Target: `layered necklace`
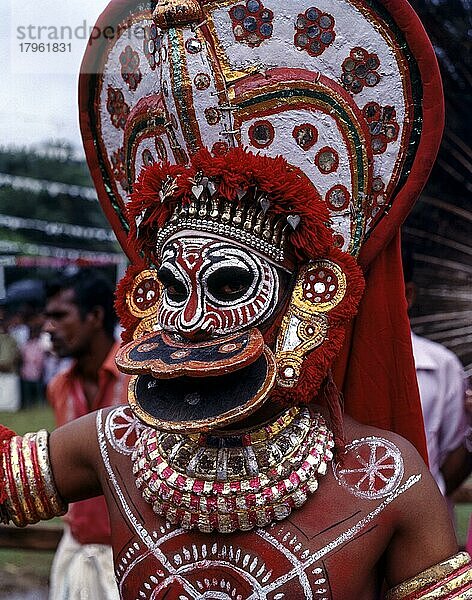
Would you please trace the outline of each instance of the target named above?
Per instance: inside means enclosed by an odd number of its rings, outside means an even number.
[[[301,507],[318,486],[318,476],[326,473],[327,464],[332,458],[333,436],[321,414],[312,414],[307,407],[291,407],[273,422],[252,430],[234,433],[184,435],[145,428],[139,437],[132,456],[133,470],[138,488],[155,513],[162,516],[168,521],[185,529],[197,529],[203,532],[229,533],[237,530],[246,531],[256,527],[264,527],[272,522],[286,518],[294,508]]]

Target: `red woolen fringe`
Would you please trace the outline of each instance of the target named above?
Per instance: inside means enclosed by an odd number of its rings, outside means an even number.
[[[333,309],[329,313],[330,323],[341,323],[345,324],[356,315],[360,301],[364,292],[365,284],[363,273],[356,260],[350,255],[333,246],[327,257],[341,267],[346,277],[346,293],[342,301]]]
[[[131,199],[126,208],[130,225],[130,230],[128,236],[128,244],[136,249],[137,253],[144,253],[148,262],[153,256],[155,241],[156,230],[162,227],[170,217],[175,203],[183,197],[184,190],[180,185],[166,202],[161,202],[159,192],[164,182],[168,176],[180,182],[184,180],[181,176],[188,172],[183,166],[166,163],[156,163],[142,170],[134,187]],[[139,227],[139,236],[136,222],[137,218],[141,221]]]
[[[5,481],[6,477],[3,471],[3,461],[2,457],[3,453],[8,451],[9,447],[9,440],[17,434],[10,429],[0,424],[0,505],[4,503],[7,499],[6,490],[6,486]]]
[[[224,156],[212,156],[208,150],[203,149],[193,156],[191,166],[187,168],[166,163],[158,163],[143,169],[136,184],[127,209],[131,228],[129,236],[129,243],[149,259],[153,257],[155,242],[156,229],[161,228],[169,218],[177,201],[190,202],[194,177],[198,171],[217,182],[219,196],[230,201],[238,202],[237,193],[240,189],[257,188],[258,193],[262,192],[268,195],[271,203],[268,214],[297,214],[301,218],[299,226],[289,237],[297,257],[301,260],[326,255],[332,245],[332,233],[328,226],[329,216],[327,209],[317,190],[301,170],[290,165],[281,157],[273,158],[254,154],[241,148],[232,148]],[[162,202],[158,194],[164,181],[169,176],[176,179],[177,189]],[[135,220],[142,217],[138,236]]]

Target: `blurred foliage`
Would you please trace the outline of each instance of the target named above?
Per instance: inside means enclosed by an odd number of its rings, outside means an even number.
[[[25,219],[36,219],[45,223],[56,223],[111,230],[98,201],[83,194],[78,196],[76,190],[52,194],[42,182],[48,182],[85,187],[88,194],[93,193],[93,184],[85,161],[75,158],[72,147],[66,143],[54,143],[39,150],[25,149],[0,148],[0,174],[9,176],[29,178],[38,188],[31,190],[21,186],[17,187],[5,183],[0,186],[0,215]],[[118,242],[73,236],[63,233],[45,233],[41,228],[35,229],[30,222],[23,227],[15,229],[0,224],[0,239],[3,243],[2,254],[24,254],[23,248],[18,248],[15,244],[29,244],[56,248],[109,253],[120,253]],[[4,271],[7,285],[20,278],[29,277],[50,278],[54,273],[48,268],[23,268],[10,267]],[[115,267],[109,267],[110,275],[114,279]]]
[[[92,180],[85,162],[74,158],[72,147],[65,142],[48,147],[45,152],[36,152],[29,149],[18,149],[0,148],[0,173],[7,173],[12,175],[23,176],[64,183],[85,186],[92,186]]]
[[[84,227],[101,227],[109,230],[109,225],[98,202],[78,197],[73,197],[66,194],[60,194],[56,196],[51,196],[45,191],[35,193],[30,191],[14,189],[5,186],[0,188],[0,213],[27,219],[39,219],[43,221],[50,221],[80,225]],[[54,239],[54,245],[60,245],[76,247],[79,240],[62,235],[66,239]],[[44,233],[39,232],[35,239],[34,230],[27,230],[24,235],[33,243],[45,242]],[[116,246],[107,242],[94,241],[93,244],[98,244],[92,250],[116,251]],[[99,244],[105,244],[102,248]]]

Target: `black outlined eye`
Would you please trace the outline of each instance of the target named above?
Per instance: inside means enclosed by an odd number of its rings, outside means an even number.
[[[251,286],[254,280],[254,275],[249,271],[240,267],[234,266],[229,266],[218,269],[209,275],[207,282],[207,288],[209,293],[217,300],[224,301],[238,300],[245,295]]]
[[[161,282],[168,297],[171,301],[178,302],[182,302],[186,300],[188,296],[187,290],[184,284],[175,277],[171,270],[164,266],[158,269],[158,277]]]

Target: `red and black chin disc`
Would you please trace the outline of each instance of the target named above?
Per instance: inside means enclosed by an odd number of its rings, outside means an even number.
[[[161,331],[148,334],[123,346],[117,353],[116,362],[120,370],[128,374],[150,374],[157,379],[166,379],[187,376],[194,378],[219,376],[242,369],[258,359],[264,351],[264,338],[257,328],[199,343],[183,342],[168,334]]]
[[[262,355],[250,364],[236,371],[206,378],[185,376],[174,378],[158,379],[149,373],[132,377],[129,386],[128,401],[134,413],[145,423],[162,430],[185,433],[206,431],[223,428],[252,414],[266,401],[275,384],[276,366],[275,358],[269,348],[265,347]]]

